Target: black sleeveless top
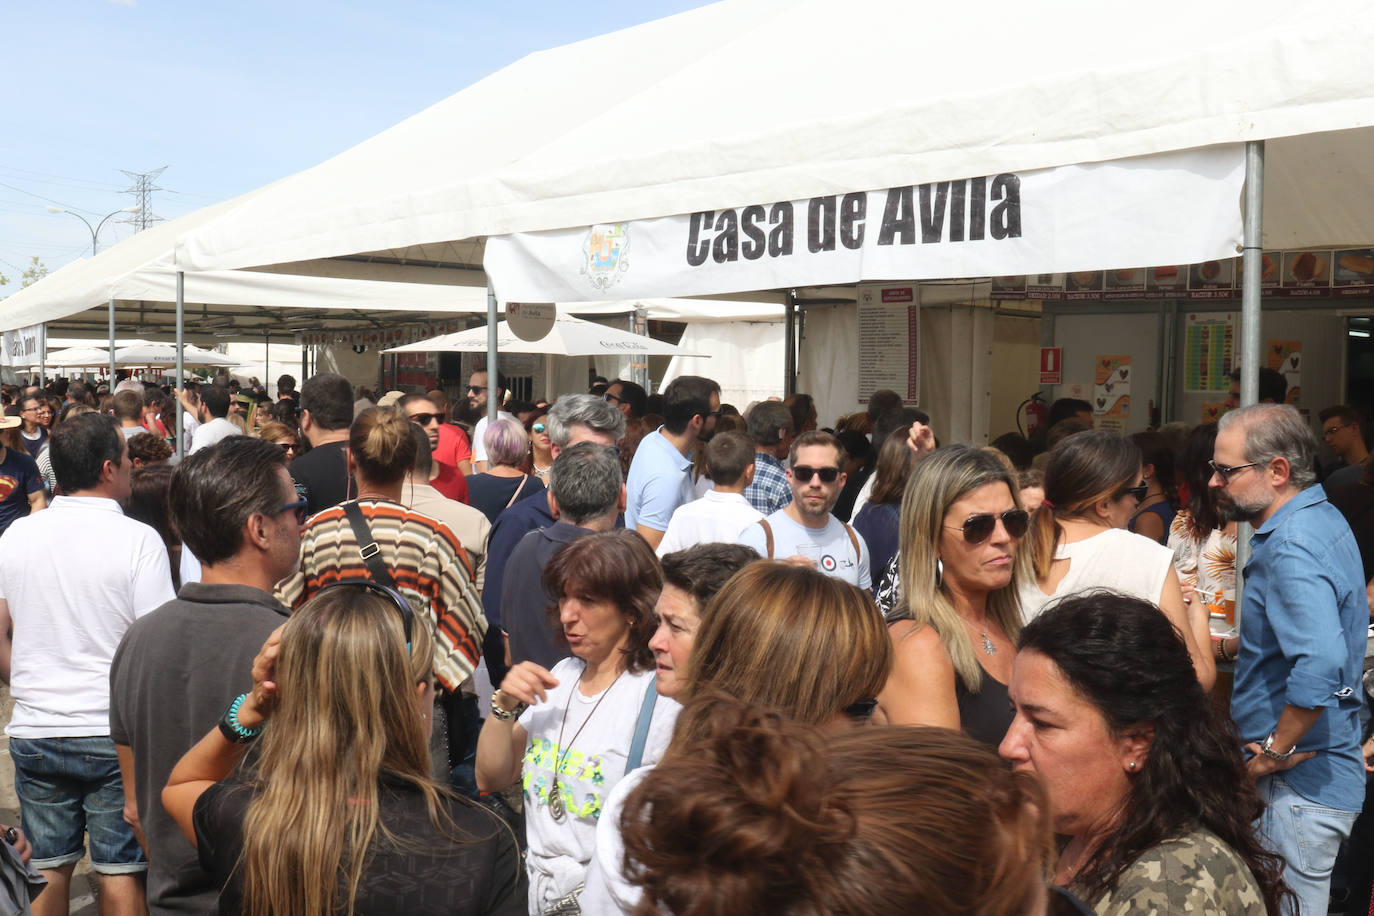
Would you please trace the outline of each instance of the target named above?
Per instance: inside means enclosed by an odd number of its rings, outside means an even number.
[[[997,680],[983,668],[981,688],[977,693],[970,691],[957,671],[955,684],[957,704],[962,730],[972,738],[991,747],[995,752],[1002,741],[1014,717],[1009,696],[1008,686]],[[895,558],[884,581],[889,603],[895,600],[896,606],[882,608],[883,602],[879,601],[880,608],[884,610],[885,621],[889,626],[902,620],[911,619],[906,607],[901,601],[900,582],[895,578]]]

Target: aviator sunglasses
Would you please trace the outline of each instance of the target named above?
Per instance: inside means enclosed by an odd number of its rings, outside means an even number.
[[[840,472],[838,467],[831,467],[815,468],[803,465],[797,465],[791,469],[794,477],[803,484],[811,482],[813,476],[819,476],[822,482],[828,484],[835,482]]]
[[[961,526],[942,526],[961,531],[967,544],[976,545],[988,539],[995,530],[997,520],[1000,518],[1004,527],[1011,538],[1018,539],[1028,531],[1029,515],[1024,509],[1011,509],[999,514],[980,513],[969,516]]]

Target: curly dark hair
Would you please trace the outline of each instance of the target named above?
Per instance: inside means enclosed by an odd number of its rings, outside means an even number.
[[[658,562],[652,550],[640,535],[621,528],[584,536],[564,546],[550,558],[543,571],[542,580],[546,593],[556,599],[574,592],[613,602],[629,621],[630,630],[625,652],[627,670],[632,673],[653,670],[654,656],[648,645],[657,626],[654,609],[662,588],[663,579]],[[558,607],[556,603],[549,608],[551,622],[558,631],[558,641],[563,642],[562,630],[558,623]]]
[[[1148,850],[1200,827],[1210,830],[1238,854],[1256,878],[1270,916],[1276,916],[1288,891],[1281,879],[1282,859],[1261,847],[1252,824],[1264,808],[1245,767],[1235,726],[1212,703],[1198,682],[1185,643],[1168,619],[1151,603],[1103,589],[1078,594],[1053,604],[1021,631],[1017,649],[1036,652],[1053,662],[1076,691],[1098,709],[1112,735],[1124,735],[1148,723],[1155,729],[1142,770],[1134,776],[1115,831],[1104,839],[1093,858],[1075,878],[1075,889],[1089,902],[1114,891],[1122,874]]]

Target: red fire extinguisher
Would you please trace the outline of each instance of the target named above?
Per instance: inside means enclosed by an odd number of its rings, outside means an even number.
[[[1018,406],[1017,426],[1022,430],[1022,434],[1029,438],[1037,428],[1045,423],[1048,413],[1048,408],[1042,400],[1040,392],[1035,392]],[[1024,412],[1025,419],[1024,428],[1022,428],[1021,419],[1022,412]]]

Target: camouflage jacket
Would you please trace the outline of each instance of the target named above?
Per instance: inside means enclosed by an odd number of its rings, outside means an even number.
[[[1099,916],[1173,916],[1177,914],[1214,914],[1218,916],[1265,916],[1266,910],[1261,892],[1253,876],[1238,854],[1211,832],[1200,828],[1186,836],[1163,843],[1143,855],[1122,874],[1116,891],[1096,901],[1091,909]]]

